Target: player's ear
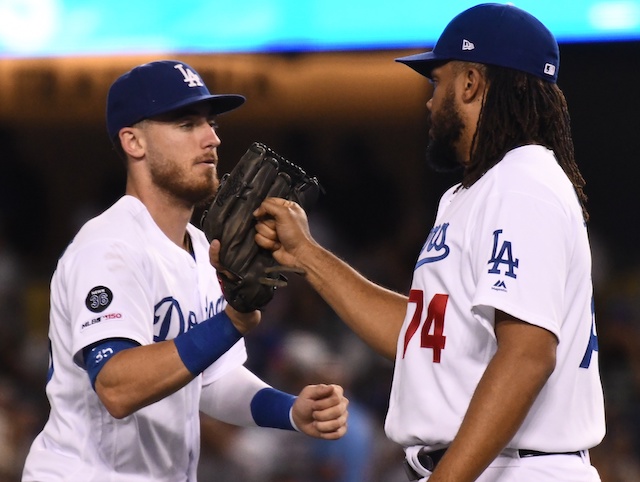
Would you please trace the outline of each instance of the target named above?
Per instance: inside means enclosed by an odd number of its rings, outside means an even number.
[[[122,148],[126,155],[136,159],[141,158],[144,154],[144,142],[141,135],[141,130],[135,127],[123,127],[119,133],[119,137]]]
[[[469,103],[481,100],[484,94],[486,85],[486,79],[483,71],[476,65],[470,63],[466,63],[461,73],[463,85],[462,94],[462,99],[465,103]]]

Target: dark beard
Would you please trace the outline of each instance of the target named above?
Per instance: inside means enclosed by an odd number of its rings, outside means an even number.
[[[212,194],[210,193],[195,202],[195,208],[201,210],[201,209],[205,209],[209,207],[215,198],[215,193]]]
[[[430,140],[426,150],[426,156],[427,164],[437,172],[453,172],[461,169],[462,165],[455,150],[455,145],[461,138],[464,127],[464,123],[455,107],[453,92],[450,92],[444,101],[441,110],[437,113],[436,120],[430,114],[428,120],[430,127]]]

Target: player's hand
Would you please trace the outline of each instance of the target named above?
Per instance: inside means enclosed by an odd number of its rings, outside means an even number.
[[[231,320],[236,329],[242,334],[244,335],[257,326],[261,320],[261,312],[258,310],[246,313],[239,312],[229,305],[227,304],[225,311]]]
[[[255,238],[258,245],[273,252],[274,258],[282,265],[295,268],[304,269],[300,262],[304,250],[310,246],[317,244],[311,236],[306,214],[300,205],[292,201],[279,198],[267,198],[253,214],[258,220],[256,227],[257,234]]]
[[[292,410],[292,416],[295,423],[301,432],[313,437],[330,440],[340,439],[346,432],[348,413],[347,409],[349,401],[344,396],[342,386],[321,384],[319,385],[308,385],[302,390],[294,403]]]
[[[259,324],[261,320],[261,312],[257,310],[247,313],[240,313],[228,304],[224,310],[231,320],[234,326],[244,335]],[[210,246],[209,253],[211,263],[217,271],[224,272],[220,266],[219,262],[220,242],[217,240],[213,240]]]
[[[209,252],[210,262],[217,272],[222,273],[228,276],[231,276],[231,274],[223,268],[220,263],[220,240],[214,239],[210,245]]]

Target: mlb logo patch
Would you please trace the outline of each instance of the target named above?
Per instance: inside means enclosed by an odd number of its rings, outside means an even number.
[[[553,76],[555,73],[556,69],[555,65],[548,63],[546,63],[543,71],[546,75]]]

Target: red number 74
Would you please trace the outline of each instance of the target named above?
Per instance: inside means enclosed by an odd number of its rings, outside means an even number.
[[[445,311],[449,295],[439,294],[435,294],[428,306],[426,319],[421,331],[421,337],[420,346],[423,348],[431,348],[433,351],[433,363],[440,363],[441,359],[441,352],[445,346],[446,338],[443,334],[444,328]],[[408,344],[411,339],[418,329],[421,322],[424,306],[424,296],[422,290],[410,290],[409,303],[416,303],[416,308],[413,316],[405,334],[404,343],[403,358],[405,356]],[[433,333],[429,333],[433,324]]]

